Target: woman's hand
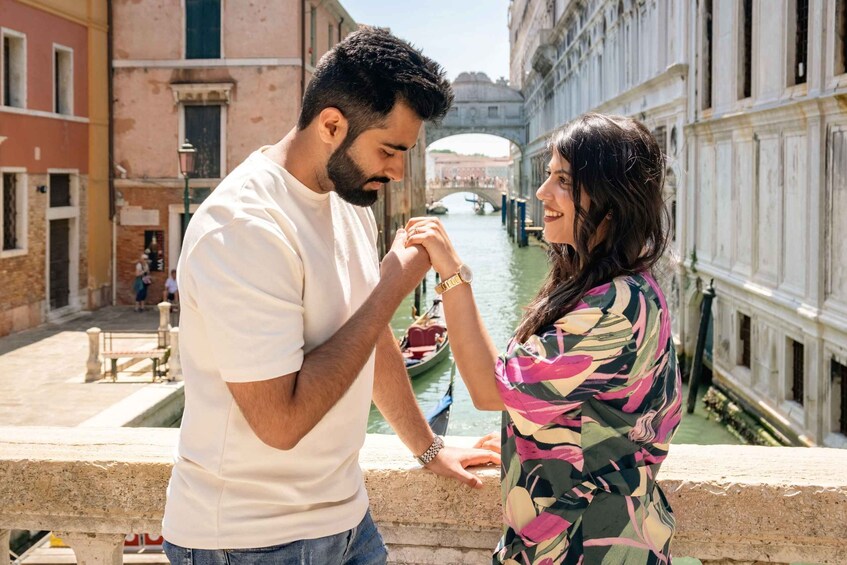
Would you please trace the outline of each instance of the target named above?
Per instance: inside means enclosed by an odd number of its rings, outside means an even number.
[[[426,250],[434,269],[438,272],[442,279],[448,278],[457,273],[462,262],[455,250],[440,220],[434,217],[417,217],[409,220],[406,226],[407,237],[406,245],[422,245]]]
[[[498,430],[497,432],[492,432],[481,438],[475,443],[473,447],[479,449],[486,449],[497,453],[501,453],[501,434]]]

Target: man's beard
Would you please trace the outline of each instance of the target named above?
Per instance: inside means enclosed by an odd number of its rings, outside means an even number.
[[[367,177],[360,167],[350,157],[343,143],[331,156],[327,165],[327,173],[330,180],[334,185],[334,189],[338,196],[349,203],[358,206],[365,207],[373,205],[378,199],[378,190],[365,190],[364,185],[373,182],[389,183],[390,179],[386,177]]]

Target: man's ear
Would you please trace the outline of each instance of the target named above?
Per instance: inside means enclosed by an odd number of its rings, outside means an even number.
[[[347,120],[340,110],[334,107],[327,107],[321,111],[316,120],[318,133],[322,141],[334,149],[341,145],[347,135],[349,125]]]

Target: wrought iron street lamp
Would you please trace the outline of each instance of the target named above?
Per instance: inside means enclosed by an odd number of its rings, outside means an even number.
[[[187,231],[189,220],[189,177],[194,173],[196,150],[186,139],[178,150],[179,163],[180,167],[180,171],[184,178],[184,207],[183,230],[183,238]]]

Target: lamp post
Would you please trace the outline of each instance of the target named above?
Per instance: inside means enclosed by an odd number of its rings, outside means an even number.
[[[189,177],[194,173],[196,150],[186,139],[178,150],[180,170],[184,178],[184,207],[183,230],[183,238],[187,231],[189,220]]]

